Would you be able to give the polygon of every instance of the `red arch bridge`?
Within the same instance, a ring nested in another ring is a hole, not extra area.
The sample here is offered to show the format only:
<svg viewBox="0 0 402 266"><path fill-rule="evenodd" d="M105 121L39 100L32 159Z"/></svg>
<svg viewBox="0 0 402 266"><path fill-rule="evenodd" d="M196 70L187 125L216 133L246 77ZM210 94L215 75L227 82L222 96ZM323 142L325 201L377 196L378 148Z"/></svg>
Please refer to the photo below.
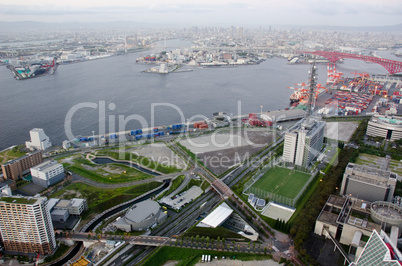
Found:
<svg viewBox="0 0 402 266"><path fill-rule="evenodd" d="M382 66L391 74L402 72L402 62L398 61L369 56L353 54L337 52L323 51L295 51L298 53L303 54L312 54L320 56L327 58L330 62L335 63L339 60L342 59L347 58L361 60L363 61L376 63L381 65Z"/></svg>

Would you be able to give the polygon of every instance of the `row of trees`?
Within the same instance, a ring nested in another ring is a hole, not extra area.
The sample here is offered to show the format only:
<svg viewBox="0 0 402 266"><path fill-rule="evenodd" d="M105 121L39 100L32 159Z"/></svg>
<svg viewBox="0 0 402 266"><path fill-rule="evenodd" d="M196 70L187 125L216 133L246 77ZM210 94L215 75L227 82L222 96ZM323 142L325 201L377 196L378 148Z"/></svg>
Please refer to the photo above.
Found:
<svg viewBox="0 0 402 266"><path fill-rule="evenodd" d="M295 247L301 254L305 254L305 250L303 248L303 244L313 229L318 215L330 195L331 194L335 193L342 179L344 171L349 161L355 160L358 156L358 151L352 148L348 148L341 151L338 158L339 161L337 166L333 167L326 176L321 176L322 181L306 204L305 208L301 210L298 216L295 220L291 229L290 228L290 233L294 240Z"/></svg>

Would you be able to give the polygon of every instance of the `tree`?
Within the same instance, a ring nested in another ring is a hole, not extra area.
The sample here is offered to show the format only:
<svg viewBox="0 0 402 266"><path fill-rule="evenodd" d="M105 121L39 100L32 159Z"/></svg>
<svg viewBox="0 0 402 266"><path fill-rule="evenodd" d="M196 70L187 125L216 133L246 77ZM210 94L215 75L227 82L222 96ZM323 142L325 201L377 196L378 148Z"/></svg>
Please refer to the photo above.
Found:
<svg viewBox="0 0 402 266"><path fill-rule="evenodd" d="M90 241L91 237L91 234L88 234L88 238Z"/></svg>

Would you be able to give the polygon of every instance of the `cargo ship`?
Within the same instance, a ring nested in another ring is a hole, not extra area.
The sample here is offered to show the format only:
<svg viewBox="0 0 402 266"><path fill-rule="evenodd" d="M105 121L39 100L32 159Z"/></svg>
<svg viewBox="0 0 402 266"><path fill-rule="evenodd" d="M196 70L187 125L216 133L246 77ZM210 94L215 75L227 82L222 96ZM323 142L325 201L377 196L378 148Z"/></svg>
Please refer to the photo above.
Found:
<svg viewBox="0 0 402 266"><path fill-rule="evenodd" d="M54 74L57 69L59 63L55 63L55 59L53 59L52 64L44 63L34 63L29 65L21 66L14 66L10 64L7 65L7 67L13 74L15 79L20 80L43 76L49 73Z"/></svg>

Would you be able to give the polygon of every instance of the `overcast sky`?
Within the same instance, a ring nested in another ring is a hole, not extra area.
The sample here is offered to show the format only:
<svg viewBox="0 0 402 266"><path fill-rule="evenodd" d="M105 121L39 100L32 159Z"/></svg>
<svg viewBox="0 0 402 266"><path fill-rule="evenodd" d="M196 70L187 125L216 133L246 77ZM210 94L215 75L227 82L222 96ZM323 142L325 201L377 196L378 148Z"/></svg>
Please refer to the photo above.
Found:
<svg viewBox="0 0 402 266"><path fill-rule="evenodd" d="M0 21L21 21L25 20L47 22L96 22L119 21L129 21L188 25L240 25L244 26L275 25L320 25L343 26L384 26L402 23L402 0L256 0L202 0L147 0L143 1L129 0L106 1L102 0L19 0L15 1L5 0L0 0Z"/></svg>

